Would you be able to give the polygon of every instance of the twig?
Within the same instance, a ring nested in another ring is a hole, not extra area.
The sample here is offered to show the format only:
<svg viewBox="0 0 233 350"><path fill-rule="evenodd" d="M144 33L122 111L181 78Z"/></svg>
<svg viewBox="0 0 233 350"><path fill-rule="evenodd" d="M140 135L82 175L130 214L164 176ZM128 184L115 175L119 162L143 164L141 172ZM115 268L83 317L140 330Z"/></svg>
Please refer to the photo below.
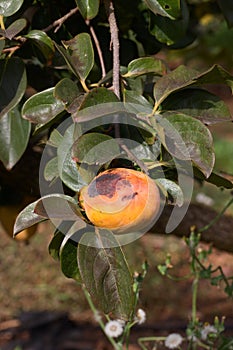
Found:
<svg viewBox="0 0 233 350"><path fill-rule="evenodd" d="M78 7L74 7L76 8L71 9L67 14L60 18L56 20L51 24L47 27L43 29L41 29L45 32L47 32L54 28L54 33L56 33L60 28L65 21L70 17L79 11Z"/></svg>
<svg viewBox="0 0 233 350"><path fill-rule="evenodd" d="M102 74L102 80L105 77L106 73L106 71L103 56L102 51L100 47L99 41L96 35L94 28L90 25L90 21L88 20L86 20L86 23L89 27L89 29L95 44L99 58Z"/></svg>
<svg viewBox="0 0 233 350"><path fill-rule="evenodd" d="M120 97L120 67L119 50L119 46L118 29L116 21L113 3L111 0L104 0L105 7L107 14L110 27L111 39L111 43L113 51L113 90L119 99Z"/></svg>

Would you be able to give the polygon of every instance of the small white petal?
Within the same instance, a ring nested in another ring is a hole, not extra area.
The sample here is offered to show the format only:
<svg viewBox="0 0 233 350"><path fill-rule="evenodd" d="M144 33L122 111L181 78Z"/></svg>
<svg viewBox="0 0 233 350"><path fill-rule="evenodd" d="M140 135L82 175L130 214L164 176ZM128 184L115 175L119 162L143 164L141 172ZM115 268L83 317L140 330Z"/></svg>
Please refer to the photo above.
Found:
<svg viewBox="0 0 233 350"><path fill-rule="evenodd" d="M139 323L137 324L143 324L146 320L146 314L144 310L139 308L137 311L135 320Z"/></svg>
<svg viewBox="0 0 233 350"><path fill-rule="evenodd" d="M165 342L165 346L170 349L175 349L182 343L183 339L181 335L176 333L172 333L166 337Z"/></svg>
<svg viewBox="0 0 233 350"><path fill-rule="evenodd" d="M123 333L123 327L122 322L120 322L116 320L112 320L108 322L107 322L105 326L105 331L106 335L111 336L109 337L115 338L119 336Z"/></svg>
<svg viewBox="0 0 233 350"><path fill-rule="evenodd" d="M201 339L203 340L207 340L209 334L213 333L215 334L217 333L217 329L212 325L208 325L204 326L204 327L201 332Z"/></svg>

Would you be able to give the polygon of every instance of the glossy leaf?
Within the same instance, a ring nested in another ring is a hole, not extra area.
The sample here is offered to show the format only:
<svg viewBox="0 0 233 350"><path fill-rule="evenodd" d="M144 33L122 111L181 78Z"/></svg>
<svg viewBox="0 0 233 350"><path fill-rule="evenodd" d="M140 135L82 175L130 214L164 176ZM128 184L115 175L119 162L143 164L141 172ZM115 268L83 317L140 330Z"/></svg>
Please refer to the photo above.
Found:
<svg viewBox="0 0 233 350"><path fill-rule="evenodd" d="M35 206L36 206L38 201L34 201L36 202L31 203L22 210L17 217L15 222L14 229L14 236L15 236L19 233L25 229L43 221L45 221L45 218L39 215L34 212Z"/></svg>
<svg viewBox="0 0 233 350"><path fill-rule="evenodd" d="M80 12L84 19L91 19L95 17L98 13L99 7L99 0L75 0Z"/></svg>
<svg viewBox="0 0 233 350"><path fill-rule="evenodd" d="M81 283L82 281L79 270L77 258L77 246L78 245L73 242L67 237L63 240L60 251L60 259L61 269L64 275L69 278L72 278L77 282Z"/></svg>
<svg viewBox="0 0 233 350"><path fill-rule="evenodd" d="M90 72L93 67L94 63L94 52L90 35L87 33L81 33L68 41L63 41L63 44L70 54L70 58L72 66L76 73L82 81L85 81Z"/></svg>
<svg viewBox="0 0 233 350"><path fill-rule="evenodd" d="M43 31L37 30L31 30L25 37L30 40L30 41L37 46L47 60L49 60L53 57L55 50L54 44L50 37Z"/></svg>
<svg viewBox="0 0 233 350"><path fill-rule="evenodd" d="M162 101L166 98L172 93L188 86L195 82L194 81L194 80L198 74L198 72L192 69L186 67L182 65L180 65L180 66L171 72L164 76L160 78L154 86L154 97L156 102L156 106L159 106Z"/></svg>
<svg viewBox="0 0 233 350"><path fill-rule="evenodd" d="M133 310L133 300L132 277L127 264L126 260L119 244L112 233L108 231L101 230L99 234L88 232L83 235L79 243L78 250L78 262L79 268L83 282L91 295L98 303L102 311L106 314L112 313L114 317L115 317L127 320L129 319Z"/></svg>
<svg viewBox="0 0 233 350"><path fill-rule="evenodd" d="M49 88L30 97L24 104L22 110L22 116L27 119L33 123L40 124L45 124L47 123L59 114L65 109L63 102L59 100L54 97L54 88Z"/></svg>
<svg viewBox="0 0 233 350"><path fill-rule="evenodd" d="M229 110L226 104L215 95L205 90L201 89L193 88L188 88L190 89L183 90L170 95L162 104L162 110L169 111L174 111L182 113L196 118L200 120L206 124L212 124L220 122L228 121L232 118Z"/></svg>
<svg viewBox="0 0 233 350"><path fill-rule="evenodd" d="M26 27L27 23L26 19L22 18L20 19L19 19L14 22L5 30L0 29L0 35L1 35L11 40L14 37L19 33Z"/></svg>
<svg viewBox="0 0 233 350"><path fill-rule="evenodd" d="M155 36L158 41L167 45L175 44L185 38L186 32L188 27L189 19L189 13L188 8L186 2L182 0L181 2L182 16L175 20L167 17L155 15L151 15L150 24L150 30L151 34Z"/></svg>
<svg viewBox="0 0 233 350"><path fill-rule="evenodd" d="M69 110L70 105L75 101L80 94L80 92L76 83L70 79L68 78L63 78L55 87L54 96L65 104L67 110L68 109Z"/></svg>
<svg viewBox="0 0 233 350"><path fill-rule="evenodd" d="M58 166L58 162L57 157L55 157L51 159L46 163L44 171L44 176L45 180L50 182L54 180L59 177Z"/></svg>
<svg viewBox="0 0 233 350"><path fill-rule="evenodd" d="M164 16L169 18L172 19L176 18L180 16L180 0L168 0L170 1L162 0L145 0L146 3L149 8L154 14Z"/></svg>
<svg viewBox="0 0 233 350"><path fill-rule="evenodd" d="M186 160L191 159L194 164L200 169L207 178L209 177L213 169L215 158L213 146L213 142L211 134L209 130L203 123L198 120L186 115L180 114L171 114L166 116L166 120L169 121L169 127L165 130L166 136L165 145L168 151L174 156L180 159Z"/></svg>
<svg viewBox="0 0 233 350"><path fill-rule="evenodd" d="M18 161L21 157L25 150L27 146L30 134L31 129L31 125L27 120L22 119L20 113L16 107L0 118L0 159L4 165L7 169L11 169Z"/></svg>
<svg viewBox="0 0 233 350"><path fill-rule="evenodd" d="M1 95L0 102L0 118L7 113L13 108L17 105L23 96L26 88L27 81L25 68L24 64L22 60L18 58L11 58L7 59L0 59L0 97Z"/></svg>
<svg viewBox="0 0 233 350"><path fill-rule="evenodd" d="M68 187L74 191L78 191L86 184L83 180L79 172L78 171L76 162L72 158L72 146L77 136L77 138L81 135L75 135L75 125L71 123L71 126L67 128L62 141L59 145L57 153L58 155L58 169L59 175L61 179Z"/></svg>
<svg viewBox="0 0 233 350"><path fill-rule="evenodd" d="M49 249L49 253L55 260L59 260L60 258L60 248L65 237L65 236L58 228L55 232L53 237L49 244L48 251Z"/></svg>
<svg viewBox="0 0 233 350"><path fill-rule="evenodd" d="M184 202L184 198L183 193L179 185L178 186L175 182L165 178L159 178L157 179L156 180L156 184L157 182L159 186L161 185L172 198L172 200L173 204L177 205L180 207L182 206Z"/></svg>
<svg viewBox="0 0 233 350"><path fill-rule="evenodd" d="M120 155L120 147L115 139L107 135L99 133L88 133L81 136L74 144L72 148L72 157L76 162L81 163L83 162L90 165L92 164L101 165L110 161Z"/></svg>
<svg viewBox="0 0 233 350"><path fill-rule="evenodd" d="M24 0L0 0L0 15L2 15L4 17L8 17L12 15L18 11L22 5Z"/></svg>
<svg viewBox="0 0 233 350"><path fill-rule="evenodd" d="M38 200L35 206L34 211L36 214L48 219L53 219L72 220L76 220L79 218L77 217L82 217L82 215L75 199L69 196L62 194L53 194L45 196Z"/></svg>
<svg viewBox="0 0 233 350"><path fill-rule="evenodd" d="M123 77L136 77L147 74L151 73L159 75L163 75L166 71L166 67L162 60L160 60L154 57L143 57L134 60L129 63L128 68L128 72L124 74L123 73Z"/></svg>
<svg viewBox="0 0 233 350"><path fill-rule="evenodd" d="M97 88L93 88L90 92L86 94L77 112L72 115L74 121L79 122L89 122L92 120L103 117L107 115L113 114L114 112L118 113L125 109L122 103L120 103L117 97L113 92L109 90L104 87Z"/></svg>

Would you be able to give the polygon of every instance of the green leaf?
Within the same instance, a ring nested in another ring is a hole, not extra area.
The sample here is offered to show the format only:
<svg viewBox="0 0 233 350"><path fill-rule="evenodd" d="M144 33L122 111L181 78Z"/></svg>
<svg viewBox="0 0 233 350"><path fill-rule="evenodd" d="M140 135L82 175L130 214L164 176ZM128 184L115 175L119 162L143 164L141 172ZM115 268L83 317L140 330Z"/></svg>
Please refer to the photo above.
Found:
<svg viewBox="0 0 233 350"><path fill-rule="evenodd" d="M50 181L50 182L54 180L59 177L58 166L58 162L57 157L55 157L51 159L46 163L44 170L44 177L46 181Z"/></svg>
<svg viewBox="0 0 233 350"><path fill-rule="evenodd" d="M77 282L81 283L82 281L81 276L79 270L77 258L77 244L73 243L67 236L64 241L62 243L60 251L60 257L61 269L64 275L69 278L73 278Z"/></svg>
<svg viewBox="0 0 233 350"><path fill-rule="evenodd" d="M54 118L59 114L65 109L63 102L59 100L54 97L54 88L49 88L30 97L24 104L22 110L22 116L27 119L33 123L42 124L42 125L47 123Z"/></svg>
<svg viewBox="0 0 233 350"><path fill-rule="evenodd" d="M179 185L178 186L175 182L165 178L157 178L156 180L156 184L157 182L159 186L162 185L162 186L171 196L173 200L173 204L178 205L180 208L184 203L184 198L183 193Z"/></svg>
<svg viewBox="0 0 233 350"><path fill-rule="evenodd" d="M186 2L182 0L181 5L182 13L181 17L175 20L174 19L158 15L151 15L150 22L150 33L155 36L158 41L167 45L171 45L176 43L180 41L185 38L185 37L189 22L189 13L188 8Z"/></svg>
<svg viewBox="0 0 233 350"><path fill-rule="evenodd" d="M186 67L182 65L181 64L178 68L160 78L154 86L154 92L153 90L155 101L155 106L157 107L172 93L179 90L184 88L192 84L193 83L195 78L198 74L198 72L192 69Z"/></svg>
<svg viewBox="0 0 233 350"><path fill-rule="evenodd" d="M57 148L62 141L63 139L63 137L60 132L56 129L55 129L51 132L48 142L48 144L56 148Z"/></svg>
<svg viewBox="0 0 233 350"><path fill-rule="evenodd" d="M162 111L174 111L194 117L200 120L206 124L212 124L231 120L231 115L229 110L225 103L217 96L205 90L201 89L194 88L190 88L185 90L179 91L170 95L162 104Z"/></svg>
<svg viewBox="0 0 233 350"><path fill-rule="evenodd" d="M36 202L31 203L22 210L17 217L14 226L14 236L15 236L19 233L25 229L43 221L45 221L45 218L39 215L34 212L35 206L36 206L38 201L34 201Z"/></svg>
<svg viewBox="0 0 233 350"><path fill-rule="evenodd" d="M159 75L163 75L166 71L166 67L163 61L154 57L144 57L133 60L129 63L128 68L128 72L122 75L126 78L129 77L136 77L147 74L151 73Z"/></svg>
<svg viewBox="0 0 233 350"><path fill-rule="evenodd" d="M30 135L31 128L31 124L27 121L21 118L20 113L16 107L0 118L0 159L4 165L7 169L11 169L18 161L21 157L25 150L27 146Z"/></svg>
<svg viewBox="0 0 233 350"><path fill-rule="evenodd" d="M135 113L143 113L149 115L152 113L153 109L153 107L149 101L142 95L137 94L135 91L128 90L124 90L124 101L127 105L127 106L126 105L127 110L131 111ZM132 104L130 105L127 104Z"/></svg>
<svg viewBox="0 0 233 350"><path fill-rule="evenodd" d="M52 40L44 31L36 30L31 30L25 37L31 41L31 42L37 46L47 60L51 60L54 54L55 50L54 44Z"/></svg>
<svg viewBox="0 0 233 350"><path fill-rule="evenodd" d="M118 242L110 231L101 230L99 235L91 232L88 232L83 235L79 243L78 250L78 263L81 276L84 284L91 295L98 303L102 311L106 314L112 313L114 317L129 320L133 310L133 300L134 302L132 283L133 285L132 277L125 258L120 246Z"/></svg>
<svg viewBox="0 0 233 350"><path fill-rule="evenodd" d="M78 171L76 162L72 158L71 151L72 153L72 148L74 141L82 134L75 134L75 130L77 129L75 124L71 124L67 129L64 135L62 142L59 144L57 152L58 158L58 169L61 180L71 189L76 192L80 190L86 184L83 180Z"/></svg>
<svg viewBox="0 0 233 350"><path fill-rule="evenodd" d="M213 146L213 142L211 134L209 130L203 123L198 120L186 115L180 114L166 114L166 119L169 123L168 127L165 126L165 133L166 135L165 146L170 153L174 156L180 159L186 160L191 159L194 164L200 169L207 178L209 177L213 169L215 157Z"/></svg>
<svg viewBox="0 0 233 350"><path fill-rule="evenodd" d="M210 176L209 176L207 180L206 178L203 174L198 168L194 167L193 172L194 170L194 176L198 179L202 181L206 181L218 187L220 187L228 189L232 189L233 187L233 181L230 181L228 178L224 177L224 175L216 173L217 172L212 172Z"/></svg>
<svg viewBox="0 0 233 350"><path fill-rule="evenodd" d="M80 12L84 19L91 19L95 17L98 13L99 7L99 0L75 0Z"/></svg>
<svg viewBox="0 0 233 350"><path fill-rule="evenodd" d="M25 67L23 62L20 58L16 58L12 57L14 58L4 59L0 60L0 97L1 95L0 102L0 118L7 113L13 108L17 105L23 96L26 88L27 81Z"/></svg>
<svg viewBox="0 0 233 350"><path fill-rule="evenodd" d="M12 15L17 12L22 5L24 1L25 0L0 0L0 15L2 15L4 17L8 17Z"/></svg>
<svg viewBox="0 0 233 350"><path fill-rule="evenodd" d="M192 69L186 67L181 65L171 72L164 76L160 78L154 86L154 90L155 106L154 110L172 93L176 92L187 87L204 85L209 84L224 84L230 87L233 92L233 76L221 67L217 65L215 65L208 70L202 73L198 73L198 72Z"/></svg>
<svg viewBox="0 0 233 350"><path fill-rule="evenodd" d="M81 33L68 41L64 41L62 42L63 44L70 54L70 58L73 70L74 68L76 73L76 74L80 79L81 81L85 81L90 72L93 67L94 63L94 52L90 35L87 33Z"/></svg>
<svg viewBox="0 0 233 350"><path fill-rule="evenodd" d="M90 165L95 164L101 165L110 161L120 155L120 147L115 139L107 135L99 133L88 133L81 136L74 144L72 148L72 157L76 162L81 163L83 162Z"/></svg>
<svg viewBox="0 0 233 350"><path fill-rule="evenodd" d="M65 237L65 236L58 228L55 232L53 237L51 241L50 242L48 249L49 250L49 254L56 260L60 260L60 248Z"/></svg>
<svg viewBox="0 0 233 350"><path fill-rule="evenodd" d="M55 87L54 94L55 98L56 98L62 101L65 105L68 111L71 104L74 103L74 102L80 94L79 88L75 82L68 78L63 78Z"/></svg>
<svg viewBox="0 0 233 350"><path fill-rule="evenodd" d="M23 19L19 19L14 22L5 30L0 29L0 34L8 39L12 40L12 38L13 38L26 27L27 23L26 19L22 18Z"/></svg>
<svg viewBox="0 0 233 350"><path fill-rule="evenodd" d="M34 213L42 217L49 219L76 220L82 216L76 200L69 196L62 194L52 194L43 197L37 201L34 209Z"/></svg>
<svg viewBox="0 0 233 350"><path fill-rule="evenodd" d="M145 0L146 3L149 8L154 14L159 15L170 18L170 19L174 19L180 16L180 0Z"/></svg>

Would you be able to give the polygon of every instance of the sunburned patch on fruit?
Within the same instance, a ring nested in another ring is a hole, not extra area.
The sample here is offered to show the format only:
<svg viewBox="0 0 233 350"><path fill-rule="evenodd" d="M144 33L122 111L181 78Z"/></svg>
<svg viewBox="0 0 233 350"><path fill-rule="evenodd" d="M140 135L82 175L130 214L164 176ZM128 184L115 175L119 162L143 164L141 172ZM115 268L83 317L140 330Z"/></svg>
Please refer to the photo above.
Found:
<svg viewBox="0 0 233 350"><path fill-rule="evenodd" d="M116 168L107 170L100 174L87 186L81 189L79 198L80 204L85 211L86 215L92 224L98 227L109 229L117 233L124 233L140 231L154 222L160 208L160 195L159 190L155 182L145 174L135 170L124 168Z"/></svg>

